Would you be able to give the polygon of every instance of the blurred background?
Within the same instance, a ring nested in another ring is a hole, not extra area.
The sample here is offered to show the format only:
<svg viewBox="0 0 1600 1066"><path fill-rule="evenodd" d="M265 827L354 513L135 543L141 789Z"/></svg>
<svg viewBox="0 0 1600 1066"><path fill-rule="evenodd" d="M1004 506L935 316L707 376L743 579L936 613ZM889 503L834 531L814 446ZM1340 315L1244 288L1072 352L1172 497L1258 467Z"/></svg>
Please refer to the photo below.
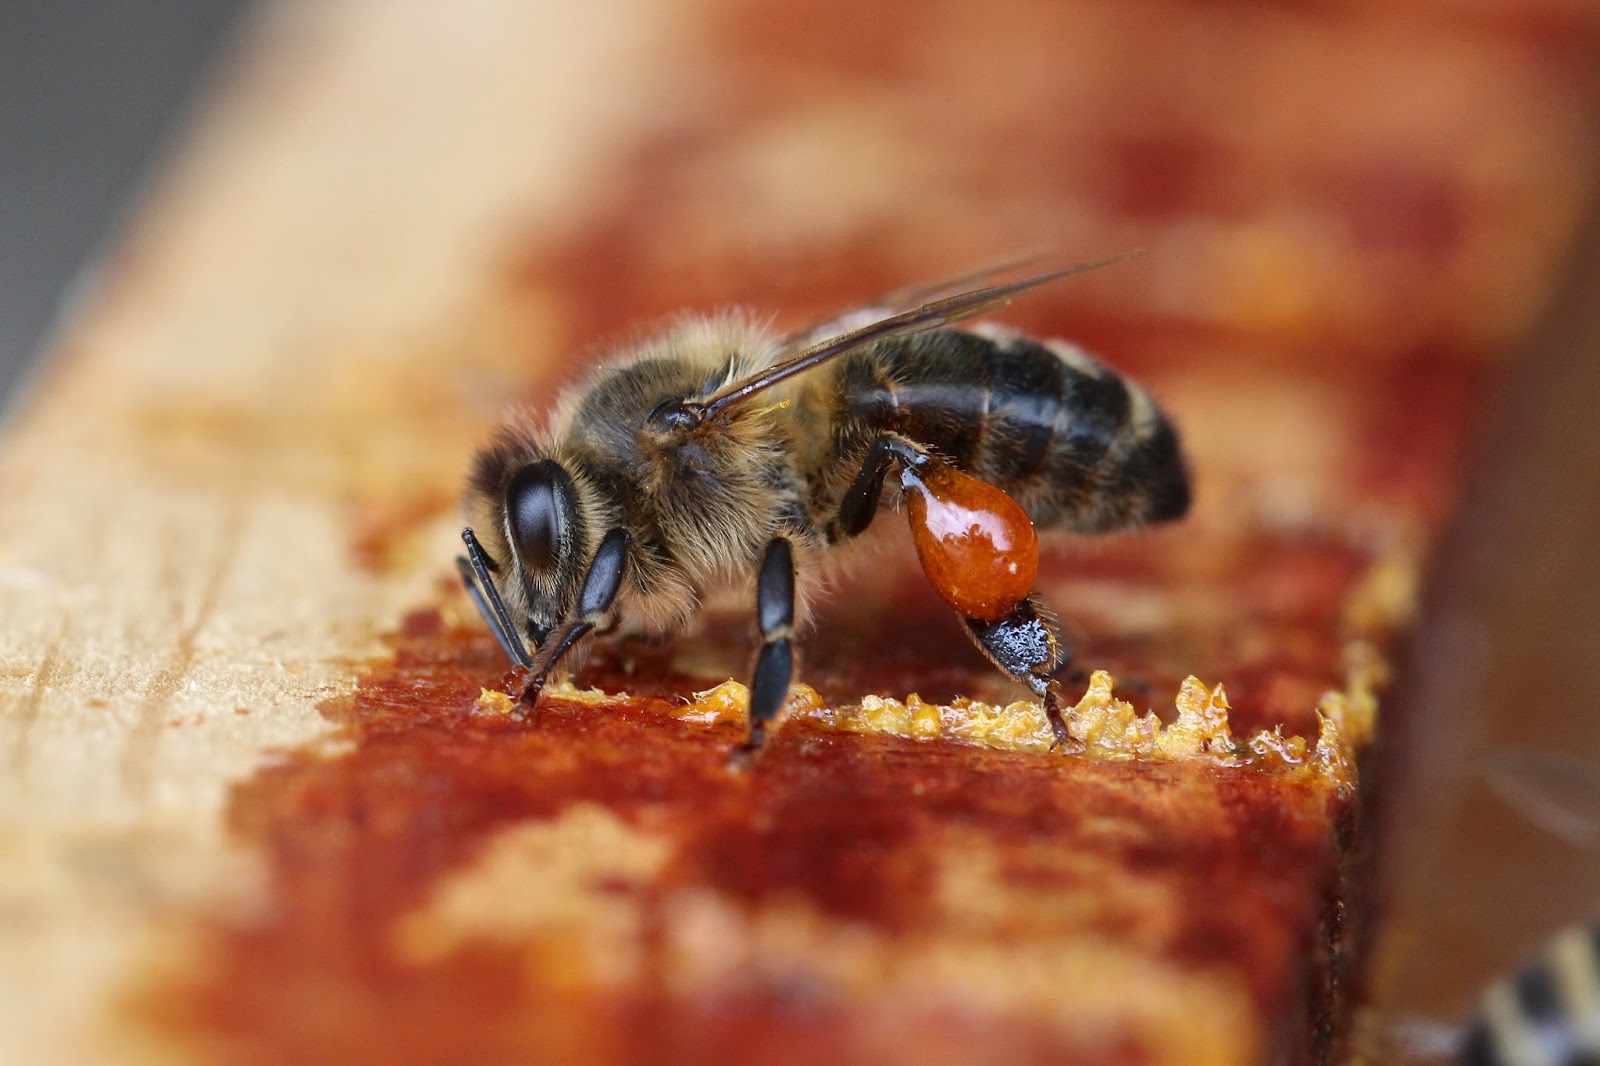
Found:
<svg viewBox="0 0 1600 1066"><path fill-rule="evenodd" d="M1347 53L1286 33L1276 54L1277 25L1240 20L1280 62L1261 73L1313 100L1325 90L1292 77L1318 57L1370 95L1347 106L1293 108L1240 77L1232 95L1189 93L1183 66L1120 52L1108 60L1105 96L1063 97L1058 110L1039 109L1061 127L1108 115L1104 171L1079 175L1081 188L1100 191L1111 214L1157 218L1170 236L1167 263L1218 245L1246 284L1203 292L1171 285L1166 310L1175 317L1218 306L1275 344L1332 338L1343 349L1418 350L1448 341L1465 350L1515 348L1521 359L1494 378L1474 436L1475 472L1443 553L1402 703L1412 707L1395 761L1408 769L1384 807L1394 823L1393 913L1377 981L1397 1017L1460 1018L1486 980L1537 947L1557 927L1600 911L1600 862L1507 807L1476 772L1485 754L1513 748L1600 755L1600 570L1591 562L1600 534L1600 373L1600 227L1570 235L1571 205L1596 170L1572 130L1594 113L1593 88L1559 76L1596 63L1593 20L1561 16L1562 4L1463 5L1458 19L1445 3L1415 6L1429 26L1381 25ZM240 0L176 0L150 5L24 2L0 5L0 394L9 397L74 288L160 161L246 5ZM699 149L674 170L663 147L663 188L685 202L679 233L669 217L597 267L620 289L617 267L648 261L648 250L702 229L695 207L739 200L717 182L741 162ZM1327 201L1354 210L1329 261L1308 260L1326 234L1304 228ZM1458 81L1432 80L1431 92L1393 93L1374 73L1427 79L1419 42L1437 44L1425 58ZM1304 295L1375 277L1371 292L1352 288L1345 321L1308 305ZM1524 97L1476 92L1497 69L1480 35L1510 41L1507 82ZM1235 177L1251 169L1279 176L1280 209L1258 228L1239 224L1274 188ZM581 288L591 282L579 261L555 257L523 268ZM1442 113L1461 120L1458 140L1441 135L1438 161L1418 131ZM911 95L883 124L929 127L925 95ZM1015 114L1035 89L974 73ZM1415 103L1416 124L1374 134L1361 116L1402 114L1401 97ZM1255 132L1217 119L1229 101L1250 117L1294 113ZM685 300L667 277L639 285L669 309ZM794 58L793 98L811 101L818 87ZM939 227L928 225L913 260L937 261ZM1052 188L1071 161L1050 158L1036 184ZM1128 29L1131 42L1167 38L1162 22ZM1451 273L1459 296L1448 304L1429 285ZM1555 260L1565 280L1548 291L1537 267ZM1384 264L1417 279L1409 291L1387 282ZM1170 219L1210 218L1223 239ZM1407 149L1388 157L1367 150L1367 139ZM696 145L687 123L662 143ZM1428 335L1404 336L1403 324L1440 323ZM1453 85L1462 105L1429 110ZM1533 133L1517 99L1546 119ZM764 144L782 146L788 128L774 124ZM996 48L995 66L1008 76L1011 52ZM1004 160L1008 145L998 135L987 158ZM1229 81L1197 68L1195 86ZM1275 146L1296 157L1272 169ZM1114 290L1107 302L1126 307L1128 292ZM1219 15L1218 35L1241 31ZM1331 162L1309 179L1321 149ZM898 212L898 185L883 197ZM725 253L730 275L746 265ZM824 259L817 277L838 272ZM767 207L752 196L752 218Z"/></svg>
<svg viewBox="0 0 1600 1066"><path fill-rule="evenodd" d="M242 0L170 0L140 5L94 0L67 5L38 0L11 0L0 6L0 400L8 398L71 293L73 282L134 200L166 142L181 129L189 101L245 4Z"/></svg>

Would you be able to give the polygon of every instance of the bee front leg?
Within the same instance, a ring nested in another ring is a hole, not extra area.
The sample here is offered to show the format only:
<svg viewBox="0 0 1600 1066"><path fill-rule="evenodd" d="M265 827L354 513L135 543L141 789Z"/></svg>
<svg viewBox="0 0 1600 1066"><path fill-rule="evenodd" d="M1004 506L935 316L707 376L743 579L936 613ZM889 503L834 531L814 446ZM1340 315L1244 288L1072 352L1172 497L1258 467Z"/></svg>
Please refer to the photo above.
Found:
<svg viewBox="0 0 1600 1066"><path fill-rule="evenodd" d="M733 755L735 762L743 763L763 746L767 724L783 706L793 673L792 635L794 614L794 572L791 541L779 536L768 543L757 581L757 619L763 642L757 657L749 690L749 737Z"/></svg>
<svg viewBox="0 0 1600 1066"><path fill-rule="evenodd" d="M557 627L540 648L531 665L533 675L519 698L519 705L530 710L535 709L540 694L549 676L571 648L603 621L615 602L626 570L630 538L626 529L616 528L606 534L589 566L580 594L575 618Z"/></svg>
<svg viewBox="0 0 1600 1066"><path fill-rule="evenodd" d="M499 568L482 548L471 527L464 529L461 535L468 554L457 558L457 565L467 592L501 648L517 667L529 668L533 660L516 630L490 573Z"/></svg>
<svg viewBox="0 0 1600 1066"><path fill-rule="evenodd" d="M1058 620L1037 594L1031 594L1004 618L991 622L968 617L963 619L968 632L985 656L1004 673L1033 690L1041 699L1054 736L1053 748L1072 748L1074 744L1060 706L1060 683L1054 675L1071 657L1071 651L1061 634Z"/></svg>

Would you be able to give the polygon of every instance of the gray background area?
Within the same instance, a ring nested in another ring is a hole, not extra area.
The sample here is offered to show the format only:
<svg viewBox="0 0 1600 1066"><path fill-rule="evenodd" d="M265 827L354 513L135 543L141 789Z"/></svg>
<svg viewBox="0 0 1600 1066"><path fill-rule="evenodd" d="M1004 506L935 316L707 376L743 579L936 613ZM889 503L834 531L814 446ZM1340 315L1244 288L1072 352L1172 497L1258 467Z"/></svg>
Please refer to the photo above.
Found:
<svg viewBox="0 0 1600 1066"><path fill-rule="evenodd" d="M167 139L181 124L210 59L238 21L244 0L121 0L0 0L0 397L10 398L18 378L43 344L73 279L111 235Z"/></svg>

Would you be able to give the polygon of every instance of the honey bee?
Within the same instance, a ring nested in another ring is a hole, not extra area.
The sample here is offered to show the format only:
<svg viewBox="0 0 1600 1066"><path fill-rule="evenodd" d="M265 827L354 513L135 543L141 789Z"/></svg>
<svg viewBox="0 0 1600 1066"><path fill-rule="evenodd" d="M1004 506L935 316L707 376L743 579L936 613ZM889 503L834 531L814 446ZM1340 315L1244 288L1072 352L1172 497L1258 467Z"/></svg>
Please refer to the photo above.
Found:
<svg viewBox="0 0 1600 1066"><path fill-rule="evenodd" d="M1586 1066L1600 1061L1600 921L1566 926L1517 969L1488 986L1462 1040L1458 1061L1463 1066ZM1487 786L1535 825L1586 852L1600 847L1600 765L1577 756L1510 747L1484 759L1482 769Z"/></svg>
<svg viewBox="0 0 1600 1066"><path fill-rule="evenodd" d="M1475 1011L1464 1025L1418 1017L1402 1017L1390 1023L1389 1048L1408 1062L1450 1060L1461 1066L1592 1066L1600 1061L1600 920L1567 924L1521 964L1496 976L1482 991ZM1547 752L1510 745L1482 756L1477 768L1486 787L1534 826L1586 853L1600 847L1600 764L1572 754ZM1498 913L1484 920L1500 921Z"/></svg>
<svg viewBox="0 0 1600 1066"><path fill-rule="evenodd" d="M472 599L510 660L532 673L518 704L531 712L550 673L598 636L668 637L689 622L708 590L753 578L760 643L750 683L749 734L738 754L757 752L792 683L797 625L797 571L804 590L831 549L863 534L883 503L904 505L923 570L988 660L1041 699L1059 744L1068 741L1056 672L1070 657L1056 618L1032 589L1039 561L1035 528L1097 533L1179 518L1190 505L1189 475L1175 429L1147 393L1068 343L1039 341L994 328L954 328L1038 286L1119 260L1123 256L975 288L1010 266L908 290L783 338L738 314L681 318L560 395L547 419L519 411L508 418L472 463L465 496L469 521L458 565Z"/></svg>
<svg viewBox="0 0 1600 1066"><path fill-rule="evenodd" d="M1587 1066L1600 1061L1600 923L1565 927L1533 958L1513 973L1496 980L1485 992L1478 1010L1467 1029L1457 1061L1463 1066Z"/></svg>

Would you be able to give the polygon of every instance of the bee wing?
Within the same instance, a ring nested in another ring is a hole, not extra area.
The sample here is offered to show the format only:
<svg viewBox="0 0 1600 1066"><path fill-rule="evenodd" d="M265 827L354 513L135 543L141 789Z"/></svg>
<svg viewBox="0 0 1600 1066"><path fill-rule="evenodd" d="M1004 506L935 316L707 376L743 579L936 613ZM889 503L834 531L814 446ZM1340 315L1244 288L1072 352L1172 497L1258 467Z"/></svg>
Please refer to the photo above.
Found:
<svg viewBox="0 0 1600 1066"><path fill-rule="evenodd" d="M1495 794L1537 826L1581 848L1600 849L1600 764L1574 756L1511 746L1484 756L1479 765L1483 780Z"/></svg>
<svg viewBox="0 0 1600 1066"><path fill-rule="evenodd" d="M1412 1014L1404 1014L1389 1022L1384 1029L1384 1047L1404 1061L1443 1061L1455 1058L1461 1047L1466 1027L1460 1024Z"/></svg>
<svg viewBox="0 0 1600 1066"><path fill-rule="evenodd" d="M715 415L788 378L856 349L891 337L909 335L971 318L1005 305L1024 292L1059 279L1116 263L1139 253L1134 251L1112 257L1078 264L1014 281L962 292L934 300L803 347L794 355L720 390L701 405L703 417Z"/></svg>
<svg viewBox="0 0 1600 1066"><path fill-rule="evenodd" d="M1005 274L1041 263L1053 255L1049 249L1037 249L1003 259L960 274L899 288L788 334L781 343L780 351L796 351L943 298L983 287Z"/></svg>

